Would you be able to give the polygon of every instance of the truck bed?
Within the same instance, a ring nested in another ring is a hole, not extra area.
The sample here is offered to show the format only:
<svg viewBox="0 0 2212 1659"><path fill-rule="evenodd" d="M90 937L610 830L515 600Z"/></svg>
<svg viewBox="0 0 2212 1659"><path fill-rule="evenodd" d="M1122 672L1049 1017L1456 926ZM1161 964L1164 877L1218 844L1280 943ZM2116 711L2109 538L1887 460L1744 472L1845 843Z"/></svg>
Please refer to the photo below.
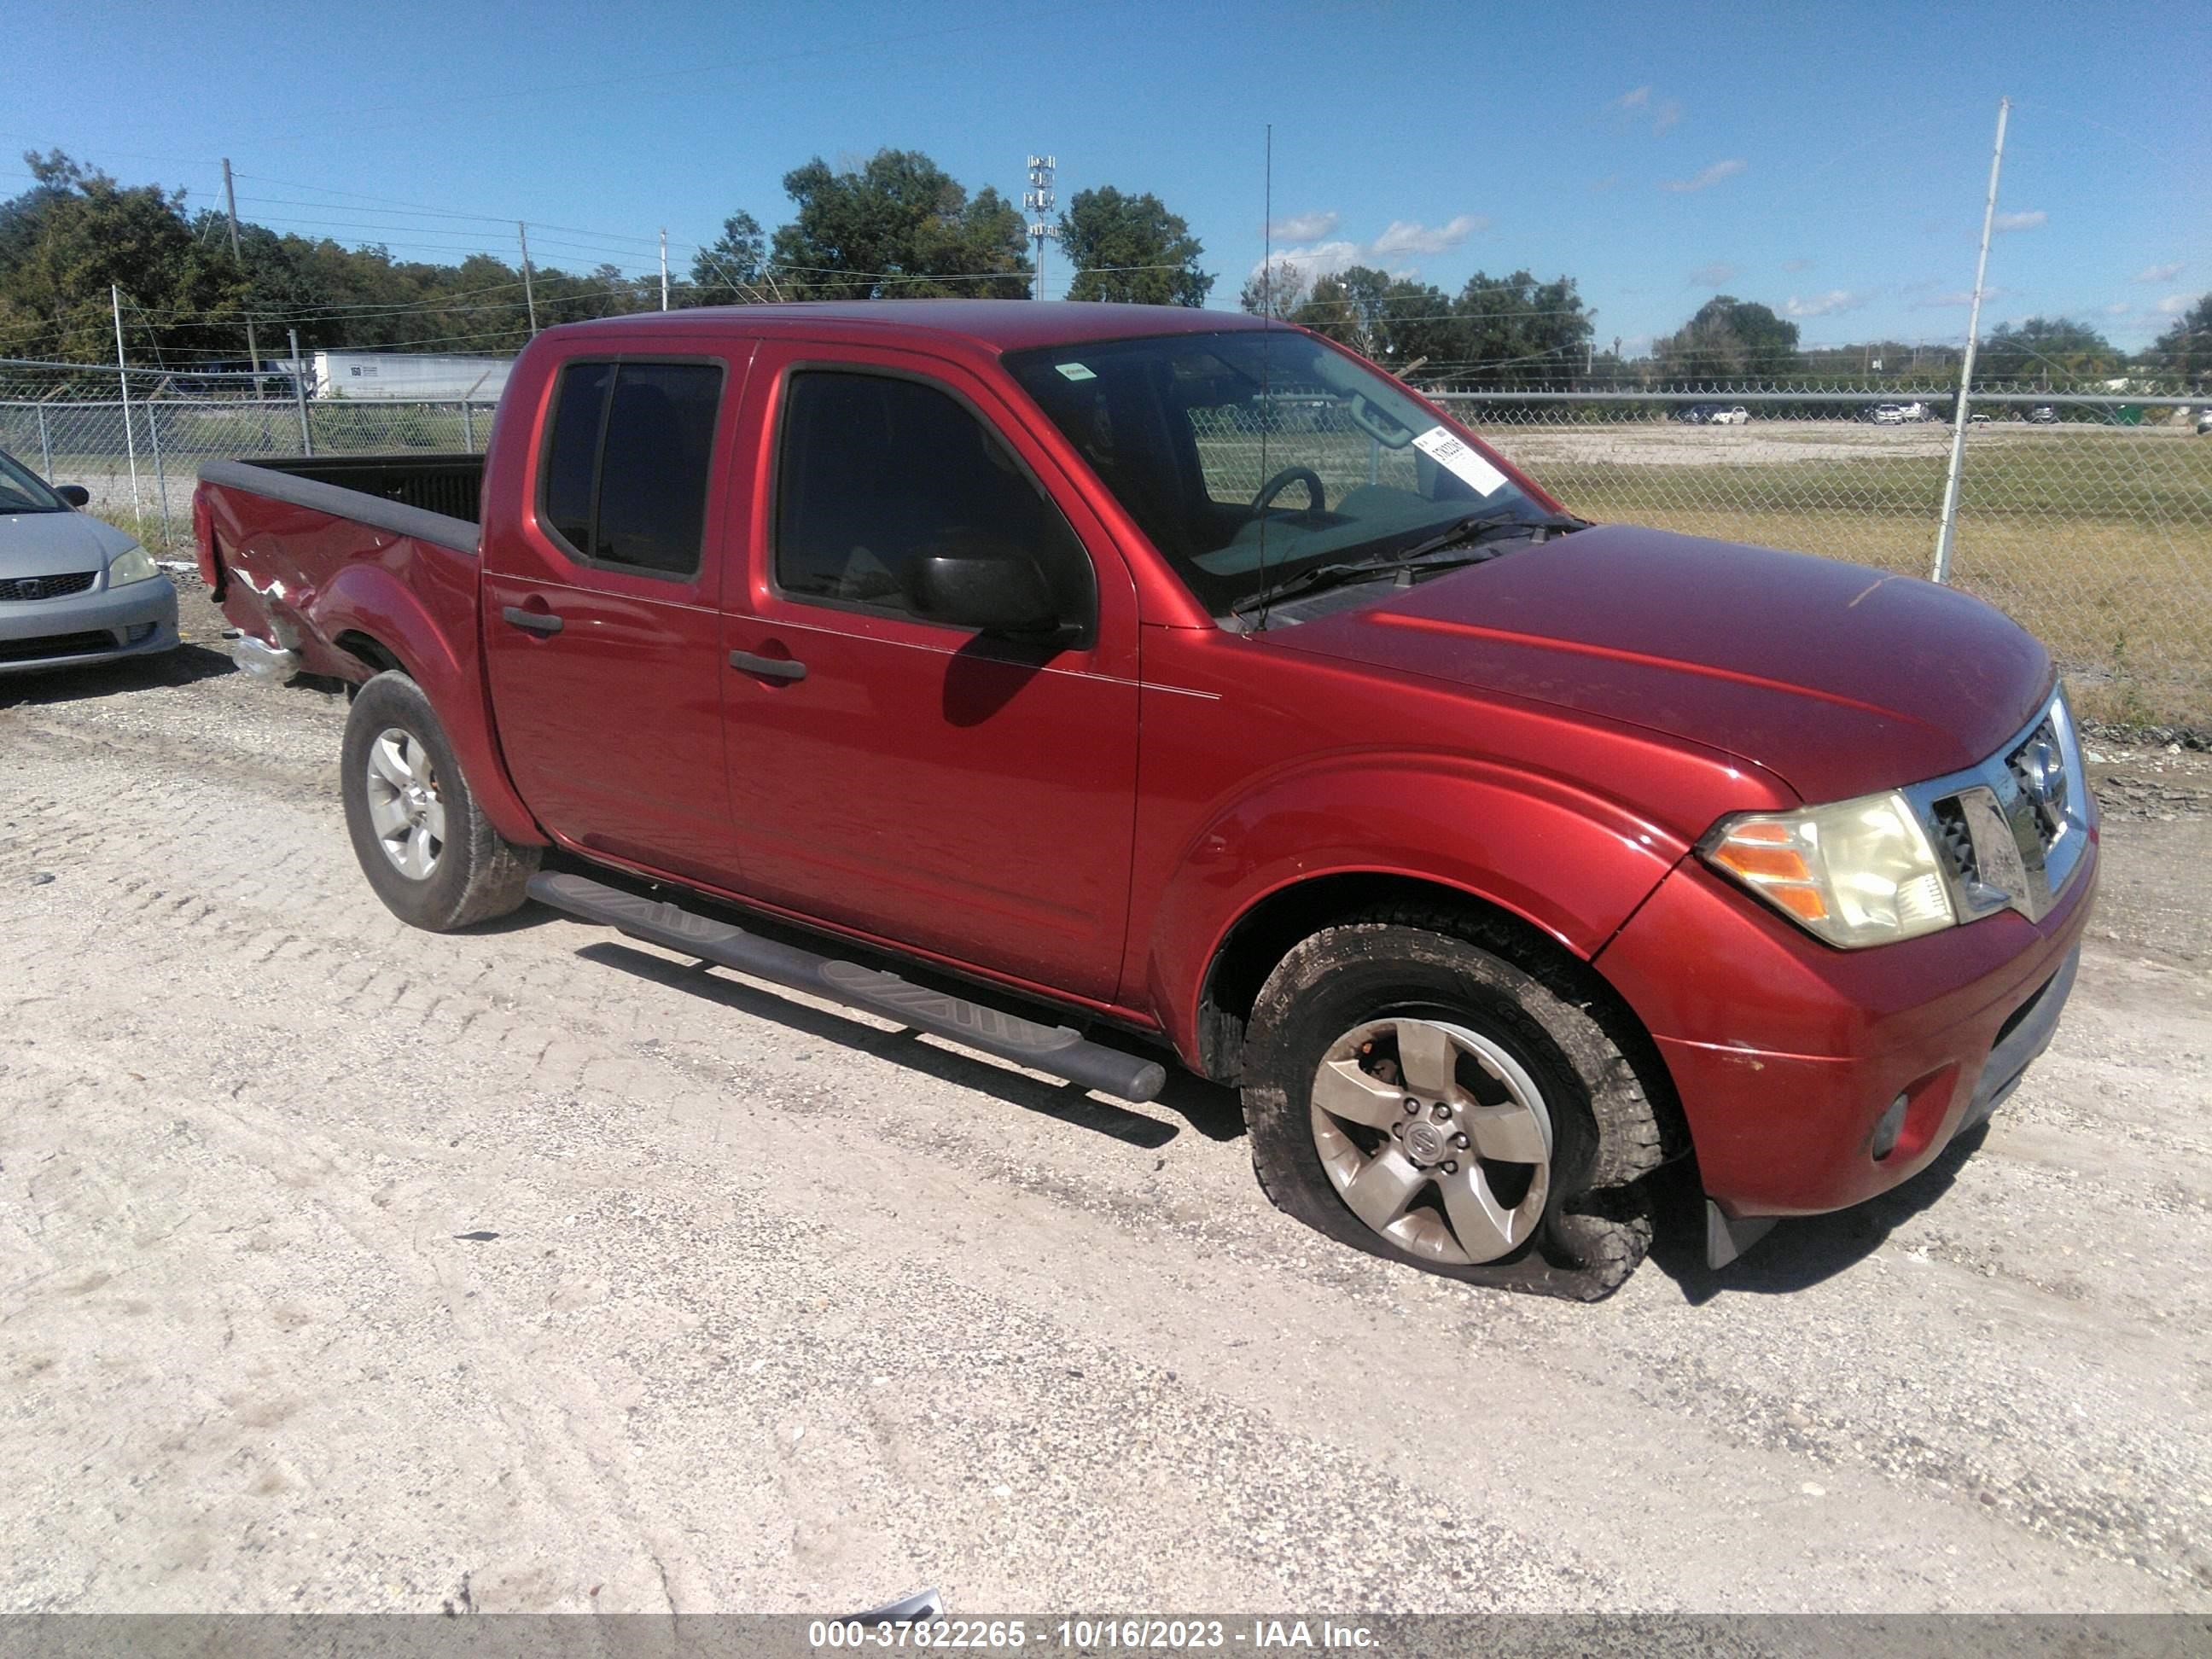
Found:
<svg viewBox="0 0 2212 1659"><path fill-rule="evenodd" d="M485 457L477 453L407 453L265 459L217 465L242 467L366 495L477 526L480 521L480 499Z"/></svg>

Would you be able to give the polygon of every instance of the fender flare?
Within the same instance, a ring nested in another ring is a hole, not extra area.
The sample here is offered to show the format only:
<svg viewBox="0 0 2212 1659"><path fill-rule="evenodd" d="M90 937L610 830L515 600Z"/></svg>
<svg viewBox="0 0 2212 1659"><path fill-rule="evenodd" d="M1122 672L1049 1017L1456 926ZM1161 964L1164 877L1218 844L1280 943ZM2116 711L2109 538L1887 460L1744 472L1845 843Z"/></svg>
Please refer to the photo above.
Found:
<svg viewBox="0 0 2212 1659"><path fill-rule="evenodd" d="M1518 918L1586 963L1595 957L1688 850L1687 842L1614 800L1566 780L1458 756L1369 754L1352 759L1326 759L1272 776L1211 817L1170 874L1153 914L1158 921L1146 957L1146 991L1179 1054L1197 1066L1203 1004L1215 963L1240 927L1263 904L1295 888L1345 876L1393 878L1463 896Z"/></svg>
<svg viewBox="0 0 2212 1659"><path fill-rule="evenodd" d="M380 668L334 643L346 635L362 635L383 648L420 687L435 710L472 793L492 825L505 839L520 845L545 845L550 842L511 781L497 744L494 718L478 651L477 592L472 579L466 591L439 595L470 620L465 651L456 648L452 625L441 625L420 594L380 563L348 563L301 610L313 647L305 653L311 668L359 682ZM416 565L419 574L430 575L437 562L427 558Z"/></svg>

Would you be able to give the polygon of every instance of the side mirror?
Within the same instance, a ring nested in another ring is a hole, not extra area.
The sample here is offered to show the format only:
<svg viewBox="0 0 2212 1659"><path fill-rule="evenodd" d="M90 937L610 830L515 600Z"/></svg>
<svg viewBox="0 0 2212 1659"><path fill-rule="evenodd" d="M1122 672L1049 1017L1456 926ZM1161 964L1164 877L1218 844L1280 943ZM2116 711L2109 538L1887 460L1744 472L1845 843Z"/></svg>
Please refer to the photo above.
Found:
<svg viewBox="0 0 2212 1659"><path fill-rule="evenodd" d="M72 507L82 508L88 505L90 498L88 490L84 487L74 484L65 484L56 487L55 493Z"/></svg>
<svg viewBox="0 0 2212 1659"><path fill-rule="evenodd" d="M1053 634L1062 623L1043 573L1034 558L1020 550L986 555L966 553L927 555L916 560L909 571L908 596L917 615L987 634L1032 636Z"/></svg>

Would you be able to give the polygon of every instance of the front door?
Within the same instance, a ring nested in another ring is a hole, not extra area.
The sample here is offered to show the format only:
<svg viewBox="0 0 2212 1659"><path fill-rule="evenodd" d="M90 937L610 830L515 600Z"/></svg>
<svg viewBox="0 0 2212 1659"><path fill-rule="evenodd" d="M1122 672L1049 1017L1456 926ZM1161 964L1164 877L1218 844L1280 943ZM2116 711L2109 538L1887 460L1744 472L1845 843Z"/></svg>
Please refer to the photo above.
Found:
<svg viewBox="0 0 2212 1659"><path fill-rule="evenodd" d="M518 789L541 822L574 847L718 884L735 885L720 729L723 672L719 607L726 508L711 483L727 476L722 408L736 410L751 348L716 341L714 354L619 357L592 353L588 342L556 370L520 527L488 541L484 585L486 659L502 749Z"/></svg>
<svg viewBox="0 0 2212 1659"><path fill-rule="evenodd" d="M1126 923L1138 732L1135 593L1126 568L1064 479L1051 491L1052 464L986 384L930 357L769 342L757 362L744 448L760 464L749 580L726 591L726 726L732 817L748 891L800 912L988 969L1105 1002L1115 996ZM984 636L918 615L907 581L916 560L932 551L1021 549L1042 566L1070 635L1049 644Z"/></svg>

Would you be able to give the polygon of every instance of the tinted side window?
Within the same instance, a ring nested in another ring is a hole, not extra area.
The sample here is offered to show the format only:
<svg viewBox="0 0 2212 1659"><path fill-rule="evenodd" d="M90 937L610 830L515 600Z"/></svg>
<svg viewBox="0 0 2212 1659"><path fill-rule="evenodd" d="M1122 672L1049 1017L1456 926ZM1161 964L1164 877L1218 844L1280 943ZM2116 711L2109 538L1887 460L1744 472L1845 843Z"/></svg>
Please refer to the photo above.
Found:
<svg viewBox="0 0 2212 1659"><path fill-rule="evenodd" d="M714 363L573 363L564 368L545 465L544 519L572 551L592 561L686 576L698 570L722 370Z"/></svg>
<svg viewBox="0 0 2212 1659"><path fill-rule="evenodd" d="M548 527L580 553L588 546L592 502L606 393L613 377L613 365L604 363L571 363L562 369L555 406L552 434L546 455L543 513Z"/></svg>
<svg viewBox="0 0 2212 1659"><path fill-rule="evenodd" d="M1066 618L1088 617L1095 605L1089 557L1059 511L1022 469L1001 439L951 395L912 380L827 371L794 374L787 387L782 419L776 501L775 569L778 586L793 596L861 604L910 615L906 579L917 559L939 551L1024 550L1038 561Z"/></svg>

